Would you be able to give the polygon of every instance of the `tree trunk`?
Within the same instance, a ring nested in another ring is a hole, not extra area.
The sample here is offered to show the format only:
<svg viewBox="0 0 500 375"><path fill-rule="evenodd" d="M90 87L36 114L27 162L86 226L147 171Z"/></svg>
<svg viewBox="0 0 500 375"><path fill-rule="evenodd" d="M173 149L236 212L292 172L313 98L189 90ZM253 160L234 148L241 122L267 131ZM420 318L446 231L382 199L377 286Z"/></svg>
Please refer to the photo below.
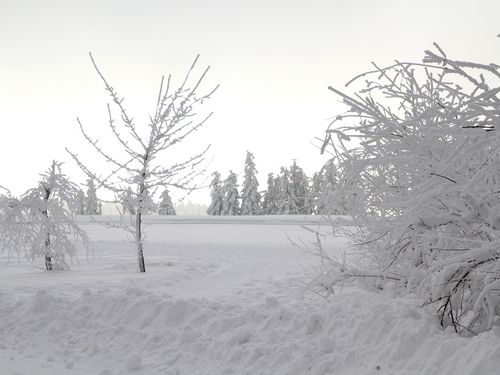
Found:
<svg viewBox="0 0 500 375"><path fill-rule="evenodd" d="M46 220L47 228L46 238L44 242L45 259L45 263L46 269L47 271L53 270L52 259L50 255L50 247L51 243L50 236L50 232L49 228L50 228L48 212L47 207L49 198L51 193L50 189L45 189L45 193L44 198L45 209L42 212Z"/></svg>
<svg viewBox="0 0 500 375"><path fill-rule="evenodd" d="M47 237L45 241L45 262L46 270L50 271L51 270L53 269L52 263L52 259L50 255L50 235L51 234L47 233Z"/></svg>
<svg viewBox="0 0 500 375"><path fill-rule="evenodd" d="M145 272L145 264L143 252L142 231L142 217L143 205L145 190L144 183L142 182L139 187L139 192L137 210L135 227L136 225L136 237L137 253L139 269L139 272ZM144 178L145 173L143 173L142 176Z"/></svg>
<svg viewBox="0 0 500 375"><path fill-rule="evenodd" d="M145 264L143 252L142 233L142 209L140 206L136 215L136 235L137 253L139 269L139 272L146 272L145 268Z"/></svg>

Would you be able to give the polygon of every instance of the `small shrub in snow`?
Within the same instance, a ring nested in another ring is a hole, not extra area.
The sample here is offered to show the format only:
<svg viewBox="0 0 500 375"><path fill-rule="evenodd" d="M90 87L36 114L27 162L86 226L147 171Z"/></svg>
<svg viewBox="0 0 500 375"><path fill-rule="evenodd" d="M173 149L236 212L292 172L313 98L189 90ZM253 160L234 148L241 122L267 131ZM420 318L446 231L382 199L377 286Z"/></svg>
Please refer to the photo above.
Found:
<svg viewBox="0 0 500 375"><path fill-rule="evenodd" d="M338 172L339 183L336 194L331 197L333 204L341 204L340 197L347 197L350 213L361 228L349 234L355 244L349 257L338 263L331 283L351 277L382 280L396 280L405 291L419 291L428 303L435 304L442 326L452 326L459 333L479 332L491 328L500 313L500 162L499 156L500 124L500 74L498 65L466 62L450 59L436 44L436 52L426 51L423 63L398 63L386 68L378 68L354 78L348 85L360 84L352 96L330 87L349 107L347 112L337 117L328 130L325 147L330 144Z"/></svg>

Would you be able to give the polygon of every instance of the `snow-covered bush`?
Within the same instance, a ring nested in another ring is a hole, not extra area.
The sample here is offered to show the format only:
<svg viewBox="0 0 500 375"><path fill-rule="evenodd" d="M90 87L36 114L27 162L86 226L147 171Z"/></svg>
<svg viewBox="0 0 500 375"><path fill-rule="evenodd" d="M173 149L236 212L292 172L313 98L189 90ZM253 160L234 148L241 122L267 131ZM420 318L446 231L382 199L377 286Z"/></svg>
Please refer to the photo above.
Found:
<svg viewBox="0 0 500 375"><path fill-rule="evenodd" d="M330 87L349 108L334 120L328 130L324 147L330 147L337 169L339 184L332 198L334 206L347 197L348 209L361 229L350 232L355 245L350 257L337 264L331 283L357 276L375 280L397 280L402 290L422 293L426 303L434 303L443 326L451 325L459 333L471 333L489 329L500 314L500 160L499 156L500 124L500 66L493 64L486 65L449 59L436 44L436 52L426 51L423 63L398 62L386 68L375 67L373 71L356 76L347 86L359 85L350 95Z"/></svg>
<svg viewBox="0 0 500 375"><path fill-rule="evenodd" d="M48 171L41 175L42 179L37 187L29 190L19 199L4 194L0 199L0 250L7 253L9 257L23 255L29 260L34 262L39 258L44 258L46 270L68 269L67 256L71 259L76 255L77 250L74 240L80 240L87 249L89 242L87 234L74 222L74 213L78 211L80 189L61 172L61 164L54 161Z"/></svg>

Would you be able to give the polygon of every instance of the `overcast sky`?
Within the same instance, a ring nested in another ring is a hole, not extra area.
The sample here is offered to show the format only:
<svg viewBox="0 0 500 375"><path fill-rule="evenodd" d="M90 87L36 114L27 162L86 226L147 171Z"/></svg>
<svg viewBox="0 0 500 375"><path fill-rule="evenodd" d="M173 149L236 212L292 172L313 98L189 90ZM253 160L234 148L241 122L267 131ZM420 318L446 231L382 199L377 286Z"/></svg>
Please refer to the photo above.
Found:
<svg viewBox="0 0 500 375"><path fill-rule="evenodd" d="M242 174L246 149L254 153L263 190L267 173L278 171L281 165L290 165L295 158L308 174L318 170L326 159L312 144L316 137L322 137L329 118L342 110L338 99L326 89L328 85L342 87L353 75L370 69L371 60L385 66L395 60L421 60L424 49L430 49L434 40L452 57L500 63L500 23L500 0L450 1L331 0L327 1L261 0L244 1L232 0L133 1L129 0L46 1L0 0L0 167L0 183L19 195L37 182L39 173L47 169L53 158L64 161L64 170L78 182L83 182L83 176L64 151L64 146L74 149L85 159L96 159L77 130L76 117L80 117L94 137L105 137L107 97L88 57L88 50L92 52L103 73L125 99L135 118L144 121L153 110L161 75L171 73L179 80L197 53L201 55L200 66L211 65L206 88L218 83L222 86L207 107L216 112L204 130L185 146L194 150L204 144L212 144L210 170L218 170L225 176L230 169ZM195 201L208 201L208 190L192 196Z"/></svg>

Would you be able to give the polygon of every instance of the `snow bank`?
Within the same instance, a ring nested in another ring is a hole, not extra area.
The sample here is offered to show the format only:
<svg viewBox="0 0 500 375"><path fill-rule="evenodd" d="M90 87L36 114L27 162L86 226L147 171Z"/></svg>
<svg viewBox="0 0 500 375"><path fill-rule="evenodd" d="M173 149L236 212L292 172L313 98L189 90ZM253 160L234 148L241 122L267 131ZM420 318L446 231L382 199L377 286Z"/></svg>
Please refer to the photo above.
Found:
<svg viewBox="0 0 500 375"><path fill-rule="evenodd" d="M84 290L80 295L69 297L50 291L40 291L22 300L10 298L2 303L0 364L15 351L14 362L25 356L40 356L58 374L68 370L68 365L77 370L98 371L110 373L179 374L434 374L452 375L479 374L497 374L500 366L500 327L473 339L460 338L450 331L441 332L433 320L410 300L397 300L361 290L348 290L325 304L311 298L302 299L283 293L282 284L271 292L255 291L243 300L184 299L156 293L139 287L119 289Z"/></svg>

